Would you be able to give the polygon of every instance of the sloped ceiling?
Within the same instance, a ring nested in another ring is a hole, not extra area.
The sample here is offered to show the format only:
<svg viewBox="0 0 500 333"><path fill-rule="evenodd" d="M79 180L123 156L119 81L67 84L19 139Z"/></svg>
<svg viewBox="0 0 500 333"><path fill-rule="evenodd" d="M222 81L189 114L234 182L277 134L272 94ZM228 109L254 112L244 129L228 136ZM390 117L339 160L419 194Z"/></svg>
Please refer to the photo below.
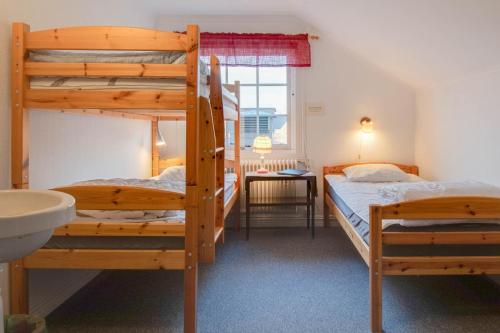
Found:
<svg viewBox="0 0 500 333"><path fill-rule="evenodd" d="M153 5L156 14L168 15L294 15L320 31L322 38L332 39L366 60L406 82L416 87L436 84L461 78L479 71L485 71L500 68L500 0L303 0L212 0L208 1L194 0L173 1L153 0L149 4Z"/></svg>

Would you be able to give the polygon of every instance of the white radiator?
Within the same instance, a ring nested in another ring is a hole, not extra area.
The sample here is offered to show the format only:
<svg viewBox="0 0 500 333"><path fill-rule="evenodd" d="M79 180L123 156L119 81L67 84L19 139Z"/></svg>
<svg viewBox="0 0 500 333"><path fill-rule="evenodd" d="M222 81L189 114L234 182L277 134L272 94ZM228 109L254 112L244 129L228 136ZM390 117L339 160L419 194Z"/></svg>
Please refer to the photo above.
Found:
<svg viewBox="0 0 500 333"><path fill-rule="evenodd" d="M251 202L263 202L268 203L277 202L281 202L285 200L297 200L297 194L301 197L305 197L305 183L298 183L294 181L270 181L266 182L253 182L251 185ZM305 161L294 159L273 159L271 160L264 160L264 167L270 171L280 171L289 168L303 168L308 166ZM241 160L242 181L241 185L242 203L245 202L245 184L244 180L247 172L257 171L261 166L260 160ZM275 206L273 207L252 207L252 213L281 213L286 212L296 214L303 210L295 207L285 206ZM243 203L242 209L246 206Z"/></svg>

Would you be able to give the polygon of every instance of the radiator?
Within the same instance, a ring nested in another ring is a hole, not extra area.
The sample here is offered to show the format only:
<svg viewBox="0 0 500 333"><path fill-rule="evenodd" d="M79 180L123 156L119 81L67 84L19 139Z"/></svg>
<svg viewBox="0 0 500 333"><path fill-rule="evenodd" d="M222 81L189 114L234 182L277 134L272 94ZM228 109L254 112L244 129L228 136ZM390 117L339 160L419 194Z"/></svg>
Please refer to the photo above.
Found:
<svg viewBox="0 0 500 333"><path fill-rule="evenodd" d="M271 203L276 202L281 202L285 200L299 200L298 196L305 198L305 182L298 183L294 181L271 181L267 182L255 182L251 183L251 202ZM269 160L264 160L264 167L270 171L280 171L289 168L301 168L308 167L307 162L295 159L273 159ZM281 206L276 206L272 207L252 207L252 214L257 214L284 213L301 214L303 207ZM261 167L261 160L241 160L241 169L242 180L241 184L242 202L245 202L245 183L244 181L246 173L256 171Z"/></svg>

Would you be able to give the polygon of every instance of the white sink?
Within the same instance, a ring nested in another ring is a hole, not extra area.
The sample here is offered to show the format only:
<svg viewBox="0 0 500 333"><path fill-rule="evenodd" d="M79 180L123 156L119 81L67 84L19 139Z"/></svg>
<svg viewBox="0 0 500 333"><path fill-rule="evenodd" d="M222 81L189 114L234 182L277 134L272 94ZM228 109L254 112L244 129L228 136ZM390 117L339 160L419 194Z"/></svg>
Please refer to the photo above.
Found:
<svg viewBox="0 0 500 333"><path fill-rule="evenodd" d="M41 247L48 241L52 234L54 229L70 222L75 216L75 201L73 197L67 194L60 192L48 190L6 190L0 192L0 263L7 262L20 258L29 254Z"/></svg>

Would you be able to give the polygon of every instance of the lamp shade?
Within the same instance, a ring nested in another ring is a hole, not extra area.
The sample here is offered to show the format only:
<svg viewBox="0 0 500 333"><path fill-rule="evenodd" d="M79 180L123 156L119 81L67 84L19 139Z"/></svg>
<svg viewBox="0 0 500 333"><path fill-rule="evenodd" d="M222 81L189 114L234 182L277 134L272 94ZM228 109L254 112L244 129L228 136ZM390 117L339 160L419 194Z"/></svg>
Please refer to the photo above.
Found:
<svg viewBox="0 0 500 333"><path fill-rule="evenodd" d="M272 149L272 140L269 136L265 135L260 135L256 137L255 138L253 142L253 151L256 153L262 154L271 153Z"/></svg>
<svg viewBox="0 0 500 333"><path fill-rule="evenodd" d="M162 146L166 144L166 142L159 128L157 128L156 139L156 146Z"/></svg>

